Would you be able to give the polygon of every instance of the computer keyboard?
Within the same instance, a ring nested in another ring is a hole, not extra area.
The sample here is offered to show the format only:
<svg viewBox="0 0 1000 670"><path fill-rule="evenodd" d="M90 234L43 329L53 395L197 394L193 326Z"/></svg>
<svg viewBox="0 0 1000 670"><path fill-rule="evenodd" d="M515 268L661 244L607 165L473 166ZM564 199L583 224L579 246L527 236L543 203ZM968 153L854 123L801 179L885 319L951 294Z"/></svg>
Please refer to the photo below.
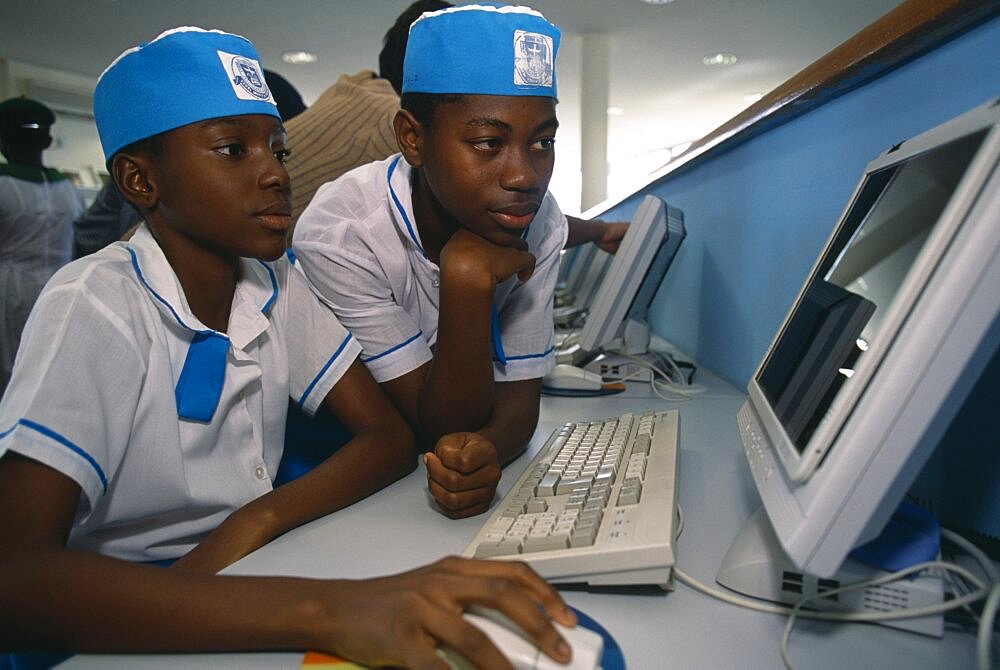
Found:
<svg viewBox="0 0 1000 670"><path fill-rule="evenodd" d="M550 582L598 585L658 585L665 589L672 588L673 547L676 524L676 489L679 418L677 410L623 415L599 421L570 422L554 431L463 552L464 557L524 560Z"/></svg>

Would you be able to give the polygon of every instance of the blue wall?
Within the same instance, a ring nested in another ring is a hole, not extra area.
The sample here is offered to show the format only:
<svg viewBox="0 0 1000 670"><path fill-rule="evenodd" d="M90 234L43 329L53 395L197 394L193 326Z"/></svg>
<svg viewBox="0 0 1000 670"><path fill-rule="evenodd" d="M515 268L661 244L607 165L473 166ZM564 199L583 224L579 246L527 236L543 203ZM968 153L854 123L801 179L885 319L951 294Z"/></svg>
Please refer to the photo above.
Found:
<svg viewBox="0 0 1000 670"><path fill-rule="evenodd" d="M684 211L688 235L652 306L650 320L653 330L710 369L741 388L745 386L852 193L867 163L886 149L1000 95L1000 17L883 76L737 146L668 176L601 215L602 220L628 220L645 193L656 194Z"/></svg>

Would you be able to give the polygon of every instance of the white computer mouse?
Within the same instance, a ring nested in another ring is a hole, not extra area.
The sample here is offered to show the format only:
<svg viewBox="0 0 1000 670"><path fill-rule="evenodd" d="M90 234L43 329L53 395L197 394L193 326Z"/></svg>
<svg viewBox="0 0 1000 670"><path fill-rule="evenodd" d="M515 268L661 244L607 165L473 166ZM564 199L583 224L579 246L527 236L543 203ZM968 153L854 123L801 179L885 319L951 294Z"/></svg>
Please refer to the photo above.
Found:
<svg viewBox="0 0 1000 670"><path fill-rule="evenodd" d="M576 390L600 390L604 383L600 375L569 364L560 363L555 366L553 370L542 378L542 386L555 389Z"/></svg>
<svg viewBox="0 0 1000 670"><path fill-rule="evenodd" d="M504 655L516 670L599 670L603 649L603 640L600 635L580 626L569 628L553 622L558 631L572 648L572 660L567 664L558 663L537 648L533 641L526 637L515 623L495 610L479 609L462 614L466 621L483 631ZM454 651L442 647L438 653L449 662L454 670L473 670L474 666Z"/></svg>

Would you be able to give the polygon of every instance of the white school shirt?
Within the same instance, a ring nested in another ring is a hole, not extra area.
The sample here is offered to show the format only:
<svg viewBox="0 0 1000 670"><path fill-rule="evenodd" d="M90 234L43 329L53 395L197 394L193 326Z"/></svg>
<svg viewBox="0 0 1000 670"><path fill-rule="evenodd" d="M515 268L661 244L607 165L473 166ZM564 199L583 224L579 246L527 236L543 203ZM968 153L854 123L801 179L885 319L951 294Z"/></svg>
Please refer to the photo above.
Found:
<svg viewBox="0 0 1000 670"><path fill-rule="evenodd" d="M302 275L283 258L271 264L244 258L231 309L221 394L210 421L180 419L175 391L195 331L211 332L191 313L176 275L144 224L129 242L118 242L61 269L43 291L28 322L10 385L0 404L0 447L44 463L78 482L82 491L68 546L135 561L173 559L187 552L237 508L270 491L281 455L289 396L311 414L356 357L361 347L315 296Z"/></svg>
<svg viewBox="0 0 1000 670"><path fill-rule="evenodd" d="M437 334L439 307L439 267L425 257L411 207L411 167L398 155L360 167L321 187L296 224L292 248L309 281L363 346L362 359L378 383L394 379L432 360ZM567 236L567 222L552 195L547 193L524 238L537 260L534 273L526 283L512 277L497 286L494 302L506 365L494 357L494 377L498 382L540 378L554 367L552 304L560 253Z"/></svg>

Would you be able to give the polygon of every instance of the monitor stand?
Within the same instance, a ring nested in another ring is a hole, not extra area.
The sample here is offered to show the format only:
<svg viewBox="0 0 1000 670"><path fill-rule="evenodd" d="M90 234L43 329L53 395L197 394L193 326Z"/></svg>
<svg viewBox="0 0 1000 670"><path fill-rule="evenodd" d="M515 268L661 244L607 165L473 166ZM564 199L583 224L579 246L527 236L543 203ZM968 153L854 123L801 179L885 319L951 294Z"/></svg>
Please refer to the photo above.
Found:
<svg viewBox="0 0 1000 670"><path fill-rule="evenodd" d="M719 584L735 592L752 598L790 605L794 605L800 598L851 583L877 578L889 574L848 557L835 575L829 578L819 578L801 571L790 561L781 547L763 508L759 508L748 520L725 556L716 578ZM831 598L817 598L808 604L808 609L850 612L884 612L938 605L944 601L943 584L941 577L921 573L920 576L840 594ZM877 622L883 625L936 637L943 637L943 614Z"/></svg>

